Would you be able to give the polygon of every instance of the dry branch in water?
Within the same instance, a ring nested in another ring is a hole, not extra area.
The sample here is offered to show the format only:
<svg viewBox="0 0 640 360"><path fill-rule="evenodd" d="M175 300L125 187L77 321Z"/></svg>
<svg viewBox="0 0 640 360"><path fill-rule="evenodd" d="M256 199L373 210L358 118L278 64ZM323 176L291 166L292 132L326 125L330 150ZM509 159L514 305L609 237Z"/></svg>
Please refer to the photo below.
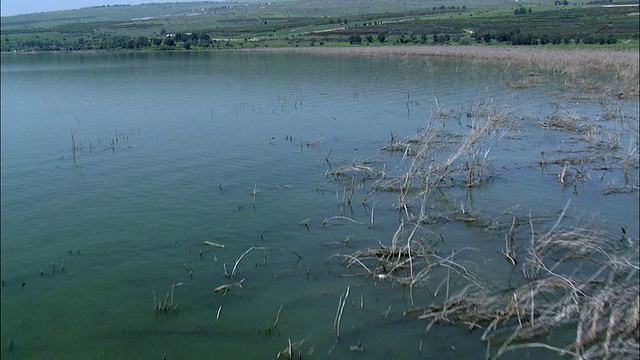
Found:
<svg viewBox="0 0 640 360"><path fill-rule="evenodd" d="M343 313L350 290L350 287L348 286L344 294L341 294L338 304L338 306L335 319L334 320L334 330L336 334L336 339L339 340L340 338L340 329L342 318Z"/></svg>
<svg viewBox="0 0 640 360"><path fill-rule="evenodd" d="M213 291L217 293L218 292L222 292L224 297L229 290L230 290L235 287L237 287L243 290L244 290L242 283L243 283L245 279L243 279L239 281L239 282L221 285L215 288Z"/></svg>

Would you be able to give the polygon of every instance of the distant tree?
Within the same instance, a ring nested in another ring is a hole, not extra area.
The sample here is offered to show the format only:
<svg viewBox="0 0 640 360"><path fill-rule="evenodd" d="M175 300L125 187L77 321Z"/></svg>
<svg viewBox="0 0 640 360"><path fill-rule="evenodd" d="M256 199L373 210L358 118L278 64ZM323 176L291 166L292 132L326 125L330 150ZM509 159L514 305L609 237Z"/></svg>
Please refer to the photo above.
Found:
<svg viewBox="0 0 640 360"><path fill-rule="evenodd" d="M380 43L384 43L386 39L386 35L385 37L384 33L379 33L377 36L378 40Z"/></svg>
<svg viewBox="0 0 640 360"><path fill-rule="evenodd" d="M532 38L530 34L520 34L520 33L513 36L512 37L511 43L514 45L532 45Z"/></svg>
<svg viewBox="0 0 640 360"><path fill-rule="evenodd" d="M351 35L349 38L350 45L351 44L360 44L362 41L362 39L360 35Z"/></svg>
<svg viewBox="0 0 640 360"><path fill-rule="evenodd" d="M551 41L549 36L547 34L543 34L539 40L539 42L541 45L545 45L549 43Z"/></svg>
<svg viewBox="0 0 640 360"><path fill-rule="evenodd" d="M517 15L522 15L527 13L528 12L527 9L522 6L520 6L514 10L514 14ZM531 8L529 8L529 12L531 12Z"/></svg>
<svg viewBox="0 0 640 360"><path fill-rule="evenodd" d="M373 35L369 34L365 36L366 40L368 43L372 43L373 41Z"/></svg>
<svg viewBox="0 0 640 360"><path fill-rule="evenodd" d="M499 42L509 42L511 37L510 34L504 33L506 32L502 32L494 37Z"/></svg>
<svg viewBox="0 0 640 360"><path fill-rule="evenodd" d="M163 44L166 46L173 47L175 44L175 42L173 38L171 37L167 37L163 40Z"/></svg>
<svg viewBox="0 0 640 360"><path fill-rule="evenodd" d="M397 39L397 43L405 44L409 42L410 41L409 39L404 36L406 35L400 35Z"/></svg>

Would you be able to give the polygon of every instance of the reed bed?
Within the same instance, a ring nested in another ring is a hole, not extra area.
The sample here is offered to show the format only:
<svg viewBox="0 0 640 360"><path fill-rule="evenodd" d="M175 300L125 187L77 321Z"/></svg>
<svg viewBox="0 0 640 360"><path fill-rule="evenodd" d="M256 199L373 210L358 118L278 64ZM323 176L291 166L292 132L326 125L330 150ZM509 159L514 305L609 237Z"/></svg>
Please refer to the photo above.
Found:
<svg viewBox="0 0 640 360"><path fill-rule="evenodd" d="M579 86L581 90L589 89L598 92L604 89L610 89L617 97L633 98L639 96L638 81L640 70L640 57L637 51L620 51L589 49L564 49L482 46L369 46L365 47L334 47L330 48L316 47L303 48L255 49L250 51L281 51L330 55L373 56L427 56L450 57L468 59L479 62L493 62L503 64L506 69L517 69L548 70L561 75L570 80L567 84L566 90L570 91L574 86ZM596 83L589 81L588 72L599 71L614 75ZM612 81L618 85L612 87Z"/></svg>

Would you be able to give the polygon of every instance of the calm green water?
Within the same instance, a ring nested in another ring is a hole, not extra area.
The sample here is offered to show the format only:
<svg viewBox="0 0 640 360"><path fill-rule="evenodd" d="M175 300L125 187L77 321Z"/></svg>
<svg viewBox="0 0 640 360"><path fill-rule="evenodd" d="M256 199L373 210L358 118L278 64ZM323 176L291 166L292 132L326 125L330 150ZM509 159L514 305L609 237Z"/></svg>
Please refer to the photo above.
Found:
<svg viewBox="0 0 640 360"><path fill-rule="evenodd" d="M446 208L462 201L479 213L494 217L508 210L550 217L547 229L570 197L570 219L595 216L616 234L621 225L638 237L638 193L602 195L605 185L625 183L621 172L593 171L575 194L557 183L558 166L545 172L536 166L541 150L549 153L572 146L570 134L540 129L539 123L558 106L601 121L604 127L618 127L619 120L601 120L602 105L563 97L552 86L513 90L501 67L473 64L451 59L393 57L375 58L234 52L218 53L93 54L12 56L2 57L2 205L1 209L2 273L2 357L19 359L118 358L218 358L241 359L274 358L289 343L306 339L300 350L304 358L476 358L486 350L478 335L456 327L439 327L425 334L426 323L401 314L410 307L406 293L391 284L349 274L332 256L389 243L398 226L397 194L376 193L365 207L359 203L366 189L357 190L352 207L340 206L344 184L322 179L328 169L378 155L392 132L406 138L432 121L464 135L467 126L452 119L432 120L436 105L457 111L472 103L491 102L515 111L523 125L492 150L496 179L481 189L454 188L435 203ZM491 279L509 266L498 255L504 236L456 222L431 225L448 240L442 251L476 246L485 257L474 269ZM342 320L341 340L335 345L334 321L338 300L348 285L351 290ZM163 299L174 283L175 312L156 314L154 298ZM323 218L345 215L367 226L344 220L322 227ZM428 306L433 300L426 290L415 295L417 306ZM234 286L225 296L214 288L242 280L243 289ZM620 102L621 115L638 112L631 104ZM230 280L223 273L231 272L237 259L250 248ZM625 147L636 140L632 131L619 142ZM369 226L371 207L375 207L375 226ZM224 248L201 245L206 241L223 244ZM277 328L269 331L282 305ZM349 349L360 342L365 352ZM72 152L72 132L79 151Z"/></svg>

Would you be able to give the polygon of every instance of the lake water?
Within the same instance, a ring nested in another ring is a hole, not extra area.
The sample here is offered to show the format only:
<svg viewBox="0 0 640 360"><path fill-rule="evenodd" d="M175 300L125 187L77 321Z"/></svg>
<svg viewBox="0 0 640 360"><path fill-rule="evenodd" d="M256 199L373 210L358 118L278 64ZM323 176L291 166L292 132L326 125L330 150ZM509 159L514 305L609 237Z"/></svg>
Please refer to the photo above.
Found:
<svg viewBox="0 0 640 360"><path fill-rule="evenodd" d="M571 133L540 128L540 123L559 109L588 118L621 135L616 154L637 153L637 103L618 99L604 104L593 97L565 96L557 83L528 87L514 87L511 75L522 76L530 71L442 58L393 56L377 58L277 53L226 52L220 53L165 53L54 54L2 57L1 178L2 357L19 359L118 358L180 359L207 358L251 359L272 358L296 341L303 358L478 358L486 349L478 334L457 326L437 326L425 334L426 322L402 313L411 307L406 289L345 269L335 255L389 244L399 225L398 193L376 192L361 204L370 182L356 188L351 207L343 201L349 189L326 172L367 158L390 171L402 161L402 155L381 152L393 132L402 140L429 126L464 135L469 129L465 116L437 116L438 112L460 112L483 105L510 111L520 124L491 149L492 181L481 187L450 186L432 200L433 212L464 206L490 220L505 214L532 215L545 219L538 224L542 230L550 228L569 199L568 220L579 223L592 218L616 239L622 226L634 239L638 237L638 192L604 195L608 186L626 184L619 162L609 171L586 165L584 182L564 187L557 181L562 165L538 166L543 150L551 162L584 147ZM472 267L484 279L506 280L510 267L498 252L504 244L504 231L485 231L483 227L458 221L436 221L425 226L447 239L435 249L445 254L468 246L482 254ZM334 327L338 302L349 286L350 292L341 320L340 341L336 343ZM415 306L429 306L433 300L430 293L442 279L434 279L431 290L415 291ZM513 357L544 358L550 353L520 352ZM155 308L166 299L172 304L166 313ZM631 184L637 184L637 163L631 172ZM613 107L617 110L614 119L603 115ZM228 292L213 289L232 283ZM202 245L207 241L225 246Z"/></svg>

